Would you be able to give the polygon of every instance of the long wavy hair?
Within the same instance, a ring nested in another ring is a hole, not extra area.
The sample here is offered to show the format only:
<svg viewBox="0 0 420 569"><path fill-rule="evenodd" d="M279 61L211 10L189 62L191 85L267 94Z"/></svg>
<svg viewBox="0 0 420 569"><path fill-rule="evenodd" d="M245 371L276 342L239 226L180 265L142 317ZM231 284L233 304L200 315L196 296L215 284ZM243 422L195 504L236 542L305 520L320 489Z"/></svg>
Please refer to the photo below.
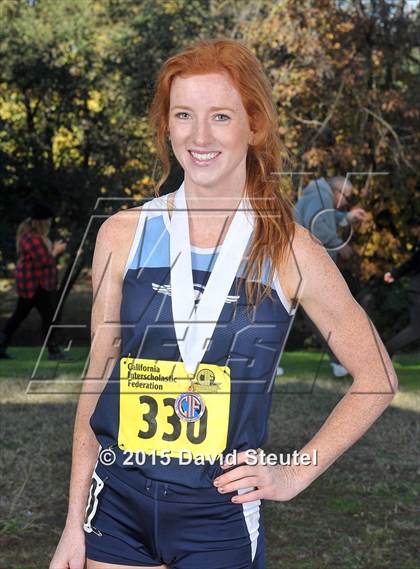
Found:
<svg viewBox="0 0 420 569"><path fill-rule="evenodd" d="M255 214L254 231L246 263L245 278L248 304L258 304L266 294L271 298L271 285L278 269L284 261L294 235L293 206L286 193L287 178L283 175L286 163L290 164L290 157L278 133L278 115L272 99L270 83L259 61L249 49L241 43L231 39L221 38L210 40L202 40L168 58L163 64L158 75L154 94L149 113L150 122L154 130L157 153L162 165L162 174L155 187L155 194L159 197L159 190L170 174L171 164L168 136L171 83L176 76L188 76L223 72L228 74L233 84L240 94L249 119L250 127L256 134L254 143L248 147L246 163L246 182L245 195L249 200ZM261 283L267 258L271 259L271 267L265 286Z"/></svg>

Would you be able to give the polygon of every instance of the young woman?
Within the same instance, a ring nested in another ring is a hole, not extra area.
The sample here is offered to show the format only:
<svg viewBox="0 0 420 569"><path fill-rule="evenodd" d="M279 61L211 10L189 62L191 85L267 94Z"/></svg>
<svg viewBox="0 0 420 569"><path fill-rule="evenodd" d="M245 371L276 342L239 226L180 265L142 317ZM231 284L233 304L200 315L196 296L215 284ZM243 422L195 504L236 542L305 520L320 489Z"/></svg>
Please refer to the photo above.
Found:
<svg viewBox="0 0 420 569"><path fill-rule="evenodd" d="M271 101L269 85L258 61L248 49L234 40L203 41L168 59L161 69L150 116L157 133L157 148L163 163L162 183L169 174L169 144L185 173L184 183L172 193L111 217L99 229L93 263L92 349L89 370L80 397L75 426L69 508L65 528L49 569L82 569L87 557L87 569L158 567L162 569L261 569L265 567L260 499L288 501L305 489L366 431L392 400L397 383L392 364L372 323L352 297L345 282L322 246L304 229L293 223L291 208L279 186L283 150L277 134L275 109ZM267 422L277 362L290 329L297 300L330 341L331 347L355 379L352 386L314 437L300 450L312 456L315 448L318 453L317 463L286 466L266 464L260 451L267 437ZM237 453L232 461L226 461L228 453Z"/></svg>
<svg viewBox="0 0 420 569"><path fill-rule="evenodd" d="M0 359L11 359L6 347L10 344L13 335L35 306L42 318L42 339L44 340L48 333L57 303L56 293L57 283L57 272L56 259L66 248L66 243L60 239L52 243L48 237L51 225L53 214L49 206L40 202L35 202L32 208L31 215L22 222L18 227L16 238L16 246L18 258L16 269L16 289L18 300L14 312L7 322L0 336ZM64 355L55 339L54 329L48 337L47 344L49 359L63 359Z"/></svg>

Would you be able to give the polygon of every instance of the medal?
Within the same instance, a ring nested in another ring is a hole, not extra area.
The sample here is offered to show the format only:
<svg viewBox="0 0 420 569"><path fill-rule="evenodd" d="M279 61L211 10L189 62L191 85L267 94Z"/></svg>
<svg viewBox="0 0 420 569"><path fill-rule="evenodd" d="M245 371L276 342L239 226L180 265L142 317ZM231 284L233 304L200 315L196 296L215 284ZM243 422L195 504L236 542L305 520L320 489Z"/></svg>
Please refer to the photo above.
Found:
<svg viewBox="0 0 420 569"><path fill-rule="evenodd" d="M180 419L190 422L194 422L200 420L205 410L205 404L203 399L199 393L194 391L193 381L195 376L191 376L190 381L190 385L187 392L180 393L175 400L174 408L175 412Z"/></svg>
<svg viewBox="0 0 420 569"><path fill-rule="evenodd" d="M191 390L187 392L181 393L175 400L174 408L177 415L180 419L190 422L194 422L200 420L205 410L205 404L200 394Z"/></svg>
<svg viewBox="0 0 420 569"><path fill-rule="evenodd" d="M197 306L195 300L189 233L188 212L183 182L175 195L170 228L170 249L171 269L170 273L172 297L172 308L177 341L182 360L188 374L195 374L208 346L245 252L254 227L253 215L247 215L247 209L252 209L247 199L242 199L234 215L203 293ZM196 406L201 399L204 408L203 398L195 391L191 382L188 393L183 393L182 401L185 409L190 408L190 403ZM186 398L191 391L197 399ZM178 409L180 417L182 410L180 403ZM193 412L186 411L187 415L194 416Z"/></svg>

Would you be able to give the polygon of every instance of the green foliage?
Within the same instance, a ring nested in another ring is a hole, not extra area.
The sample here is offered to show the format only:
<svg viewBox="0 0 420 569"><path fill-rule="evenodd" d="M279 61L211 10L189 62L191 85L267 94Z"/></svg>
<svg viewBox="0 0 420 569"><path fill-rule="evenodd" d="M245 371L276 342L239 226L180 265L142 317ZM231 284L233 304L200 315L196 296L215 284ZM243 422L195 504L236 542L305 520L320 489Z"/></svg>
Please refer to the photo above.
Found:
<svg viewBox="0 0 420 569"><path fill-rule="evenodd" d="M420 113L416 98L419 91L419 53L416 40L419 14L410 3L372 2L339 2L332 0L294 2L284 0L280 2L263 2L264 8L240 23L240 34L260 57L271 79L279 114L280 131L294 159L294 171L311 172L311 176L348 174L353 184L359 191L357 202L371 213L371 219L362 228L353 244L362 258L361 276L364 280L381 275L389 263L400 261L404 256L405 245L409 249L413 239L406 228L408 222L420 217L420 198L416 192L419 139L418 121ZM298 179L299 190L308 181L309 175Z"/></svg>
<svg viewBox="0 0 420 569"><path fill-rule="evenodd" d="M296 176L295 196L311 176L348 173L358 192L357 201L371 213L370 221L362 226L352 244L361 257L360 278L367 281L402 260L412 241L406 224L420 213L420 202L416 189L419 140L416 95L419 91L419 51L415 41L418 16L410 3L364 2L329 0L276 1L190 0L32 0L1 0L0 11L0 213L12 228L22 217L22 200L37 194L52 203L58 211L57 221L77 247L98 198L136 199L152 192L156 168L153 141L146 117L157 71L164 60L180 48L200 38L227 36L241 40L257 54L270 77L279 116L279 130L293 159L293 170L312 173L306 177ZM13 246L3 247L2 263L13 260ZM121 206L121 202L109 202L108 212ZM91 254L92 241L85 245Z"/></svg>

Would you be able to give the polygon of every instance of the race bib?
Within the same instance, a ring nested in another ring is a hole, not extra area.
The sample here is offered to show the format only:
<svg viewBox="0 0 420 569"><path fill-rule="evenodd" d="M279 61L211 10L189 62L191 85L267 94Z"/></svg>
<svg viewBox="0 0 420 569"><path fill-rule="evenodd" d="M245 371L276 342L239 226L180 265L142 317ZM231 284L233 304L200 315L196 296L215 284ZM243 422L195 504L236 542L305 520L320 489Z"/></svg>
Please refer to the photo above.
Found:
<svg viewBox="0 0 420 569"><path fill-rule="evenodd" d="M118 445L122 450L136 452L141 451L147 454L160 454L165 452L167 456L178 457L185 451L194 458L200 456L217 457L226 449L229 420L230 396L231 387L229 367L209 364L199 364L193 379L194 392L199 392L205 404L205 411L199 420L192 422L181 420L175 412L175 400L179 394L187 392L190 385L190 378L187 374L183 362L134 358L122 358L120 362L120 414L118 440Z"/></svg>

